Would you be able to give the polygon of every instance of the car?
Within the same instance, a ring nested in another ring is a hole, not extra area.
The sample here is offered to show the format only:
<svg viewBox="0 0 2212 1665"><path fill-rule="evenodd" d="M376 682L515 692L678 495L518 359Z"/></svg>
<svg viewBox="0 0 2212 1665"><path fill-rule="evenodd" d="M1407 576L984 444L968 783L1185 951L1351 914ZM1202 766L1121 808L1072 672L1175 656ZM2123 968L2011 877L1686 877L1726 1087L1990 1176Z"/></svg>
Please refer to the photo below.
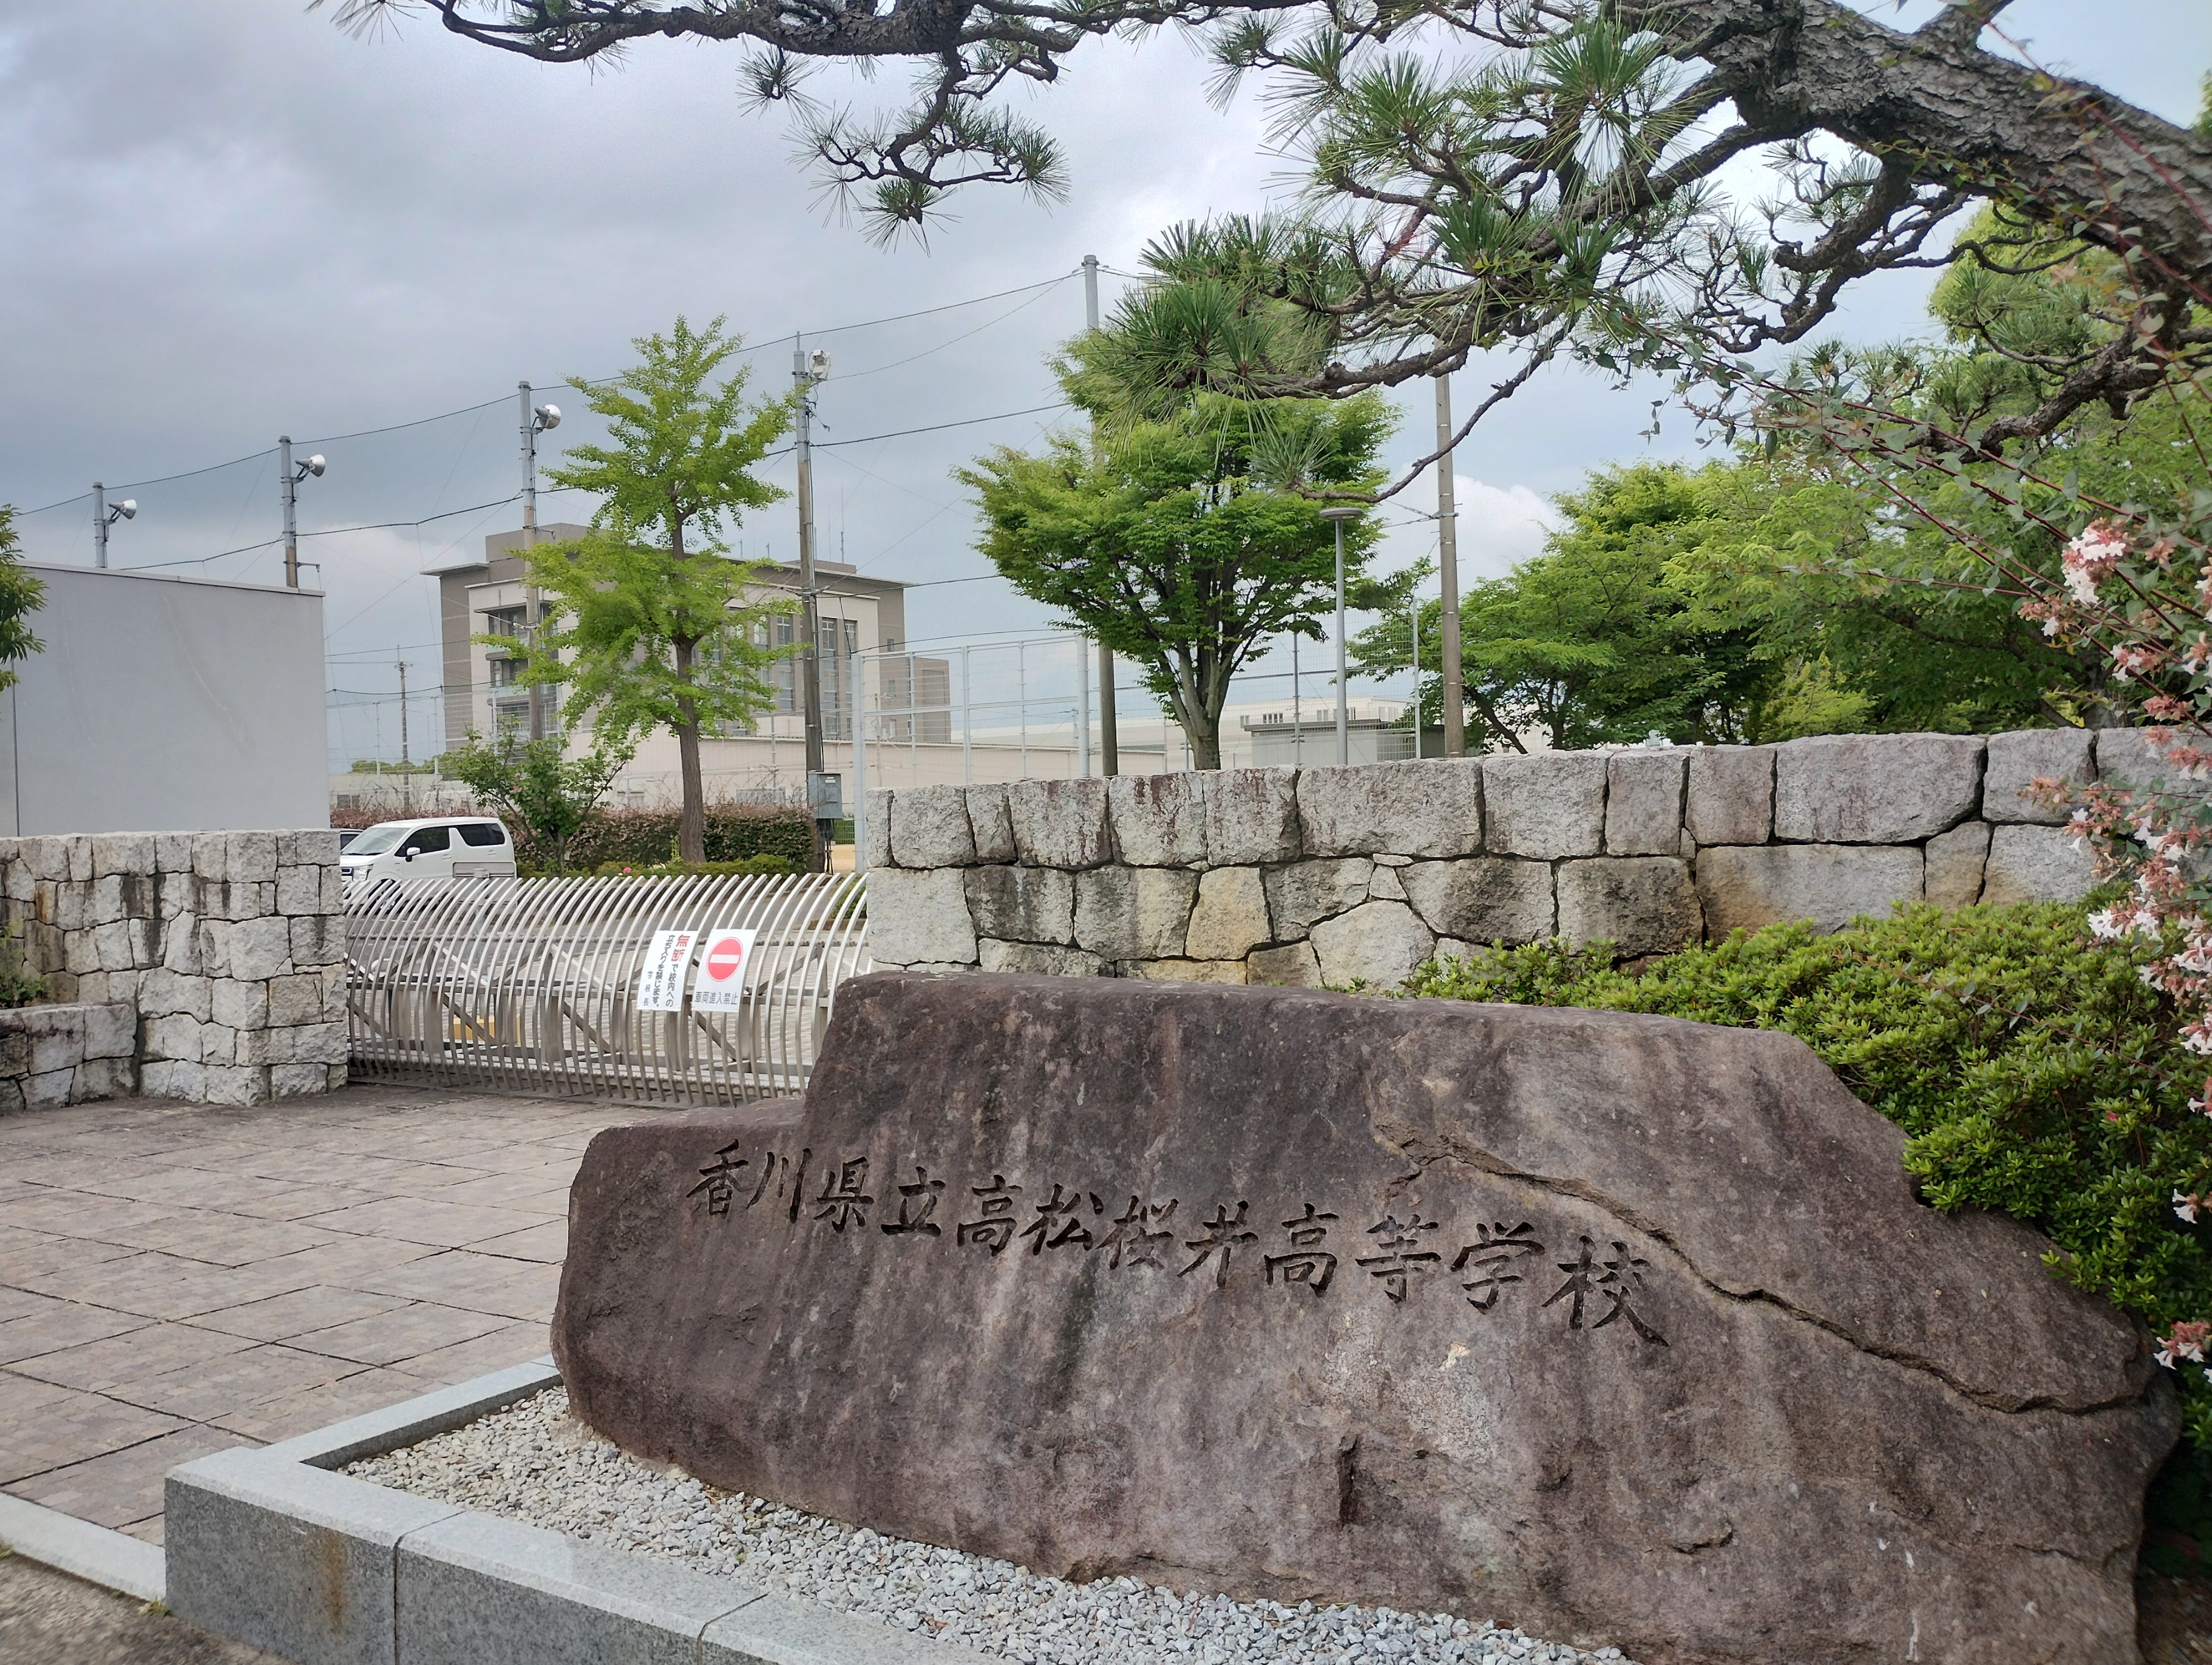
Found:
<svg viewBox="0 0 2212 1665"><path fill-rule="evenodd" d="M379 823L363 830L343 848L339 862L343 880L350 887L392 879L404 880L451 878L513 878L517 872L514 842L502 823L494 817L441 816Z"/></svg>

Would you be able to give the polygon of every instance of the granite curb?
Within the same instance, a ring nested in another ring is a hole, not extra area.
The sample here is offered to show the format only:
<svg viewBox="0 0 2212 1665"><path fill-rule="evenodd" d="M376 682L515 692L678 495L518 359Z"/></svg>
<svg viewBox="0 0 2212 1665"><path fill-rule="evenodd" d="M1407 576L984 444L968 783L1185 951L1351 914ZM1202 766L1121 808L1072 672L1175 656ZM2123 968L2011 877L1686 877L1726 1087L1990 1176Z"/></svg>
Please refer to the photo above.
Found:
<svg viewBox="0 0 2212 1665"><path fill-rule="evenodd" d="M413 1443L561 1382L547 1358L502 1370L266 1448L226 1450L174 1469L166 1481L167 1594L171 1611L202 1627L307 1665L574 1665L616 1657L665 1665L982 1665L983 1656L744 1583L387 1488L334 1471L351 1461Z"/></svg>
<svg viewBox="0 0 2212 1665"><path fill-rule="evenodd" d="M0 1492L0 1545L27 1559L145 1601L160 1601L166 1598L165 1552L156 1546L27 1500Z"/></svg>

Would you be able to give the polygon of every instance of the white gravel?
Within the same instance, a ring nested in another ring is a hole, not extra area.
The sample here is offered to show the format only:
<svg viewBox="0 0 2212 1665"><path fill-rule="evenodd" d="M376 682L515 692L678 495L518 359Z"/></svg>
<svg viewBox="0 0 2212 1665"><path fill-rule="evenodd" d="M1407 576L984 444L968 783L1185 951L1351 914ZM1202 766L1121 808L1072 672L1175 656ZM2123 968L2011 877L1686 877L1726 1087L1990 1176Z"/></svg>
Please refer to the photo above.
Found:
<svg viewBox="0 0 2212 1665"><path fill-rule="evenodd" d="M568 1415L566 1392L553 1388L462 1427L405 1449L352 1464L347 1472L376 1483L550 1528L593 1543L677 1559L713 1574L742 1574L749 1581L961 1646L1033 1665L1237 1665L1264 1661L1274 1665L1578 1665L1624 1661L1618 1648L1587 1653L1459 1617L1348 1606L1285 1605L1184 1594L1121 1577L1079 1585L1033 1574L1007 1562L896 1539L707 1485L629 1456Z"/></svg>

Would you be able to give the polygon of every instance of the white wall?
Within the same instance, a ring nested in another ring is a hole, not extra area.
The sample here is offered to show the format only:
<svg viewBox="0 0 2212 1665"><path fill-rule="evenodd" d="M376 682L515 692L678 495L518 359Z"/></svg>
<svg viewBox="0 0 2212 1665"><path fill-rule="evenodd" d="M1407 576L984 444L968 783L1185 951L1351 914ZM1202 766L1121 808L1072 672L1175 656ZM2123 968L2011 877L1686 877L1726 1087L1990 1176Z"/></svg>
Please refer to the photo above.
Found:
<svg viewBox="0 0 2212 1665"><path fill-rule="evenodd" d="M45 651L18 665L19 685L0 696L0 835L326 827L329 793L325 738L322 596L317 593L87 568L33 566L46 589L45 605L29 621Z"/></svg>

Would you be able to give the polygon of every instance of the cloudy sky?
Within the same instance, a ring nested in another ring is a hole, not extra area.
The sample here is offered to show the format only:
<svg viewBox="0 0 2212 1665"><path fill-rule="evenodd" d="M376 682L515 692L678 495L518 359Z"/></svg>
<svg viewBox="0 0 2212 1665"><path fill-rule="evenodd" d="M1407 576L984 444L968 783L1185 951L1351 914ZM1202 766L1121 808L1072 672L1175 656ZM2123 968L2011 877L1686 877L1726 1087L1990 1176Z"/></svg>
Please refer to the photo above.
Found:
<svg viewBox="0 0 2212 1665"><path fill-rule="evenodd" d="M1011 192L968 192L925 247L878 251L820 201L778 121L743 109L730 50L653 41L613 74L534 64L453 39L422 19L378 40L351 39L295 0L74 0L0 3L0 500L20 506L27 555L57 564L91 560L90 482L137 498L141 514L115 533L114 564L280 582L273 441L282 432L329 457L329 474L301 488L303 549L326 588L334 756L397 755L396 656L434 680L434 584L419 574L516 522L515 381L579 412L562 380L619 369L635 335L722 313L752 342L764 392L788 386L792 331L834 355L819 407L832 442L817 478L823 552L915 583L908 630L918 644L1043 629L1044 615L996 582L946 583L985 571L951 469L991 445L1034 441L1058 416L1026 412L1054 398L1044 355L1083 324L1082 256L1130 271L1146 238L1179 219L1263 204L1283 184L1249 100L1219 112L1204 100L1202 69L1176 39L1090 46L1036 104L1066 145L1073 193L1049 208ZM1548 499L1606 461L1693 453L1695 435L1679 416L1647 441L1648 398L1564 370L1524 392L1461 453L1463 562L1488 573L1540 548ZM2019 0L2007 22L2042 58L2173 118L2191 117L2212 53L2212 9L2199 0ZM1923 282L1899 277L1862 294L1843 332L1886 338L1917 326ZM747 526L747 548L793 555L794 519L786 505ZM1409 457L1431 418L1422 392L1399 448ZM1431 546L1425 526L1395 534L1400 560ZM552 497L541 518L575 513L576 500ZM434 725L434 701L415 707L418 732Z"/></svg>

